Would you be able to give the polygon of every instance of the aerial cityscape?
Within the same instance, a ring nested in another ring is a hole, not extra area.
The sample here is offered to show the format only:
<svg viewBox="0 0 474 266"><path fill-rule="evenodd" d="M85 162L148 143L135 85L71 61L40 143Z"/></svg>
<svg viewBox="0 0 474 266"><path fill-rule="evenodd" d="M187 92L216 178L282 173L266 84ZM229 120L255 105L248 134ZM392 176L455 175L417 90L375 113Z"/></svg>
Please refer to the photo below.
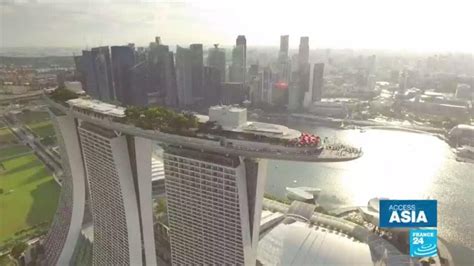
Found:
<svg viewBox="0 0 474 266"><path fill-rule="evenodd" d="M0 265L434 265L474 265L474 185L472 172L474 163L474 39L468 32L474 23L467 1L433 1L430 14L423 14L426 4L414 3L408 11L397 6L383 15L380 4L367 0L357 3L339 0L334 3L311 3L303 1L267 4L243 1L234 8L212 1L113 1L57 3L53 1L8 1L0 3L2 11L0 58ZM434 14L459 10L452 6L464 7L443 26ZM405 23L405 15L421 14L422 22ZM369 31L365 15L378 20ZM338 14L337 23L327 14ZM454 34L446 25L457 27ZM340 11L343 6L355 12Z"/></svg>

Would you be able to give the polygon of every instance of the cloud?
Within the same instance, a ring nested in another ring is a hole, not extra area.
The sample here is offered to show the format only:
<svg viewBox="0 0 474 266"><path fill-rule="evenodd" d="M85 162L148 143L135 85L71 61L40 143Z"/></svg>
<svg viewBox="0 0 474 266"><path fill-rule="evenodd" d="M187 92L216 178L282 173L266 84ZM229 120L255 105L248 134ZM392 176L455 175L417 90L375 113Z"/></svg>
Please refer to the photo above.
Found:
<svg viewBox="0 0 474 266"><path fill-rule="evenodd" d="M186 45L197 42L207 44L218 43L229 45L234 44L236 35L246 34L249 45L278 45L280 34L290 34L290 46L297 47L299 36L309 35L311 47L412 49L474 51L474 37L470 33L474 18L470 13L472 2L464 0L427 0L412 1L408 0L388 1L362 0L302 1L298 0L284 1L258 1L254 0L222 1L198 0L194 1L128 0L40 0L33 2L27 0L19 1L0 0L2 4L0 24L2 46L58 46L81 47L100 45L113 45L134 42L138 45L145 45L156 36L161 36L165 43Z"/></svg>

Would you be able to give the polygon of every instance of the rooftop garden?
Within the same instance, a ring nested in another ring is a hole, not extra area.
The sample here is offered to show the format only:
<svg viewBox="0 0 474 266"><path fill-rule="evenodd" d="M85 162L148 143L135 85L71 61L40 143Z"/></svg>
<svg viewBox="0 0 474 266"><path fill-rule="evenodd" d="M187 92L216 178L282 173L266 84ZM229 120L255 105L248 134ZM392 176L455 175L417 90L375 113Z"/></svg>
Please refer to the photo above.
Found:
<svg viewBox="0 0 474 266"><path fill-rule="evenodd" d="M215 140L221 137L232 139L236 139L266 143L290 147L302 147L309 148L320 147L320 137L304 133L299 138L291 139L286 139L277 137L273 137L247 132L236 132L223 130L221 126L214 121L209 121L205 123L199 123L197 117L191 113L182 113L174 111L165 107L159 106L142 107L140 106L129 106L124 110L125 117L121 118L115 118L114 121L130 124L143 129L152 130L156 130L161 132ZM50 98L57 102L63 102L80 97L67 89L59 88L49 94Z"/></svg>
<svg viewBox="0 0 474 266"><path fill-rule="evenodd" d="M186 135L193 135L198 126L198 120L196 116L191 113L179 113L161 106L153 107L148 107L128 106L125 111L125 122L144 129L159 130L168 133L176 133Z"/></svg>
<svg viewBox="0 0 474 266"><path fill-rule="evenodd" d="M79 95L62 87L60 87L49 93L49 97L53 100L57 102L64 103L69 100L74 99L79 97Z"/></svg>

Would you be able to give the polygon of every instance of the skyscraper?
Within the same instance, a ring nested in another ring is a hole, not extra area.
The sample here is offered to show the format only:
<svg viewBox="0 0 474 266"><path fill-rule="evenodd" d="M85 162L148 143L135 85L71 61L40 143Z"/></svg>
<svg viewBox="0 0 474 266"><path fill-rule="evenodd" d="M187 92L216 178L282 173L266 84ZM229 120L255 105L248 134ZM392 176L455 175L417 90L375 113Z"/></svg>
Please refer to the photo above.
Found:
<svg viewBox="0 0 474 266"><path fill-rule="evenodd" d="M208 66L209 67L204 67L204 104L209 107L209 106L216 105L220 102L219 101L221 93L221 73L217 68Z"/></svg>
<svg viewBox="0 0 474 266"><path fill-rule="evenodd" d="M91 51L83 50L82 55L80 60L76 60L80 63L79 65L81 69L80 71L83 75L83 88L87 93L89 95L94 98L99 99L100 95L98 89L95 70L94 61L92 57ZM77 69L77 64L76 67Z"/></svg>
<svg viewBox="0 0 474 266"><path fill-rule="evenodd" d="M127 102L130 102L130 105L142 106L147 106L150 102L149 95L152 90L152 82L149 64L146 60L141 62L140 62L133 66L130 71L130 79L131 89L132 93L130 99L127 100Z"/></svg>
<svg viewBox="0 0 474 266"><path fill-rule="evenodd" d="M220 91L221 89L220 98L220 102L223 104L229 105L236 104L240 104L245 100L247 99L248 95L248 90L245 84L240 82L224 82L226 83L221 83Z"/></svg>
<svg viewBox="0 0 474 266"><path fill-rule="evenodd" d="M288 58L289 42L289 35L282 35L280 38L280 47L279 58Z"/></svg>
<svg viewBox="0 0 474 266"><path fill-rule="evenodd" d="M197 98L202 98L206 96L204 93L203 88L203 66L204 68L203 61L203 45L201 44L191 44L189 49L190 49L191 54L192 76L192 83L193 97Z"/></svg>
<svg viewBox="0 0 474 266"><path fill-rule="evenodd" d="M176 75L177 85L178 105L181 107L187 106L193 104L194 100L193 95L193 90L192 67L192 55L189 49L177 46L176 51Z"/></svg>
<svg viewBox="0 0 474 266"><path fill-rule="evenodd" d="M111 46L112 62L112 70L114 79L114 83L116 98L116 100L125 105L132 105L131 99L133 93L131 83L131 71L132 67L136 64L134 47L129 45L125 46Z"/></svg>
<svg viewBox="0 0 474 266"><path fill-rule="evenodd" d="M269 104L273 103L272 96L273 85L274 79L274 74L271 68L266 66L263 70L263 76L261 97L261 101Z"/></svg>
<svg viewBox="0 0 474 266"><path fill-rule="evenodd" d="M298 57L298 64L303 66L308 63L309 63L309 37L305 36L304 36L300 38L299 50Z"/></svg>
<svg viewBox="0 0 474 266"><path fill-rule="evenodd" d="M236 40L236 45L232 52L232 64L230 67L229 80L232 82L240 82L245 83L246 81L246 39L244 35L239 35Z"/></svg>
<svg viewBox="0 0 474 266"><path fill-rule="evenodd" d="M243 55L243 65L246 65L246 52L247 44L245 35L238 35L237 39L236 40L236 46L242 46L244 50Z"/></svg>
<svg viewBox="0 0 474 266"><path fill-rule="evenodd" d="M170 51L168 54L168 64L169 68L167 68L167 73L169 73L169 79L167 79L167 87L166 100L166 104L167 106L176 107L178 106L178 94L177 87L176 70L175 65L174 56L173 52Z"/></svg>
<svg viewBox="0 0 474 266"><path fill-rule="evenodd" d="M116 99L113 78L111 60L110 54L108 45L103 47L97 47L91 49L91 55L93 63L95 76L95 80L97 85L97 89L100 100L108 102L114 101Z"/></svg>
<svg viewBox="0 0 474 266"><path fill-rule="evenodd" d="M148 97L153 98L149 100L158 104L171 106L175 107L177 102L175 81L173 80L174 63L171 59L168 45L163 45L160 38L156 36L156 41L150 44L150 49L148 55L148 61L150 84L149 82L150 87L148 93Z"/></svg>
<svg viewBox="0 0 474 266"><path fill-rule="evenodd" d="M322 95L323 83L324 67L324 63L316 63L318 64L314 64L313 73L312 95L312 102L317 101L321 101Z"/></svg>
<svg viewBox="0 0 474 266"><path fill-rule="evenodd" d="M296 80L292 80L290 89L290 95L293 94L294 103L292 106L296 109L302 108L305 93L309 92L310 76L309 51L309 37L301 37L300 40L298 58L298 67L297 72L294 76ZM293 88L293 93L291 91Z"/></svg>
<svg viewBox="0 0 474 266"><path fill-rule="evenodd" d="M216 68L220 73L220 78L221 82L225 82L226 80L226 64L225 51L222 49L218 48L218 44L214 44L214 48L210 48L208 54L208 66Z"/></svg>

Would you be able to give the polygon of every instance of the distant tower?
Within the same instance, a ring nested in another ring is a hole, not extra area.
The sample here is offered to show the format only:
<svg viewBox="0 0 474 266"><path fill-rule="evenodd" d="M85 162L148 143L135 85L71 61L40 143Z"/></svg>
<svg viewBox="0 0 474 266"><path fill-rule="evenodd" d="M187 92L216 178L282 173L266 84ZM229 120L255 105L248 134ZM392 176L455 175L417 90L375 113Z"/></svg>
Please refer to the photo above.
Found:
<svg viewBox="0 0 474 266"><path fill-rule="evenodd" d="M280 38L280 47L279 58L284 58L284 59L288 58L289 44L289 35L282 35Z"/></svg>
<svg viewBox="0 0 474 266"><path fill-rule="evenodd" d="M132 105L131 99L133 98L132 86L131 81L131 70L136 63L135 56L135 52L134 47L130 45L124 46L111 46L112 64L112 70L115 90L116 100L125 105Z"/></svg>
<svg viewBox="0 0 474 266"><path fill-rule="evenodd" d="M231 82L243 82L243 84L246 80L245 71L246 73L246 39L244 35L239 35L236 40L236 45L233 50L232 53L232 64L230 68L230 78L229 78Z"/></svg>
<svg viewBox="0 0 474 266"><path fill-rule="evenodd" d="M226 72L226 63L225 61L226 59L224 50L219 48L218 44L214 44L214 48L209 49L207 65L210 67L216 68L220 73L220 78L221 82L225 82Z"/></svg>
<svg viewBox="0 0 474 266"><path fill-rule="evenodd" d="M182 107L193 104L192 74L192 62L191 64L192 57L190 49L182 48L184 47L177 46L176 53L176 77L177 83L178 105Z"/></svg>
<svg viewBox="0 0 474 266"><path fill-rule="evenodd" d="M203 45L201 44L191 44L190 47L191 56L192 74L192 85L193 97L205 97L203 90Z"/></svg>
<svg viewBox="0 0 474 266"><path fill-rule="evenodd" d="M238 35L237 39L236 40L236 46L243 46L244 48L244 58L243 60L245 65L246 61L246 47L247 49L246 41L246 37L243 35Z"/></svg>
<svg viewBox="0 0 474 266"><path fill-rule="evenodd" d="M323 81L324 67L324 63L316 63L318 64L314 64L313 74L312 95L312 102L319 101L321 101L322 95Z"/></svg>
<svg viewBox="0 0 474 266"><path fill-rule="evenodd" d="M106 102L110 102L116 100L114 86L112 69L110 52L108 45L103 47L92 48L91 52L96 80L97 87L99 95L99 99Z"/></svg>
<svg viewBox="0 0 474 266"><path fill-rule="evenodd" d="M300 38L299 51L298 62L300 66L309 63L309 37L305 36L304 36Z"/></svg>
<svg viewBox="0 0 474 266"><path fill-rule="evenodd" d="M137 69L138 75L136 81L135 92L139 92L141 93L140 97L143 98L138 102L144 102L147 104L164 104L175 108L177 104L176 81L174 74L174 64L172 52L170 52L168 46L162 44L160 37L156 37L155 42L150 44L150 46L147 61L145 65L140 67L143 69Z"/></svg>

